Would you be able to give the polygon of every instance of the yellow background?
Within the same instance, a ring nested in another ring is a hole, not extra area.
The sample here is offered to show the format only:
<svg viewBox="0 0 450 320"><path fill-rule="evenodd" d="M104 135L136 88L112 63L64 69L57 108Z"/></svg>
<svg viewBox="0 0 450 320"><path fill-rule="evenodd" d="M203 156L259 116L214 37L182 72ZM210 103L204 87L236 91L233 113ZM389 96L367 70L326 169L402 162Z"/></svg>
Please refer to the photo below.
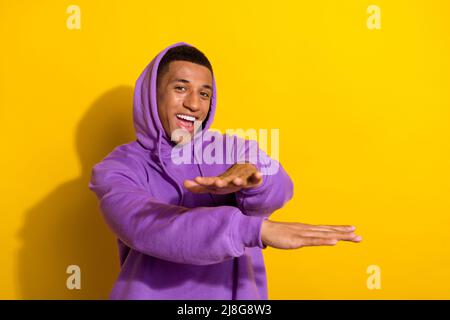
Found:
<svg viewBox="0 0 450 320"><path fill-rule="evenodd" d="M273 215L273 220L328 224L355 224L363 238L361 244L341 243L334 247L306 248L288 251L269 248L265 251L270 299L450 299L450 66L450 6L448 1L193 1L2 1L0 5L1 64L0 68L1 148L0 299L38 298L106 298L119 269L115 240L101 219L95 196L87 188L91 168L116 146L134 139L132 123L132 90L137 77L150 60L166 46L181 40L195 45L209 57L215 70L218 88L218 110L213 128L280 128L281 162L294 180L295 196L287 206ZM66 290L66 267L71 264L81 266L81 290ZM68 30L66 8L72 3L81 7L81 30ZM381 7L381 30L368 30L366 9L371 3ZM369 290L366 284L370 264L381 267L381 290Z"/></svg>

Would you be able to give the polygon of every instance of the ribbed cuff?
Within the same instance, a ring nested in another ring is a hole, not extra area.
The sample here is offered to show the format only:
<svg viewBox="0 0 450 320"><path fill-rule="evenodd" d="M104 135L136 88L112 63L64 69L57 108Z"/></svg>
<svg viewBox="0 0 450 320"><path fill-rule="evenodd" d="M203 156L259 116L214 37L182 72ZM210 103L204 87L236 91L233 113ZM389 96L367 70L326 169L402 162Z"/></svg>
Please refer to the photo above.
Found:
<svg viewBox="0 0 450 320"><path fill-rule="evenodd" d="M243 251L245 247L258 247L265 250L266 246L262 242L261 236L262 222L269 217L249 216L240 213L236 215L234 220L235 228L232 229L236 232L233 237L235 246L239 251Z"/></svg>

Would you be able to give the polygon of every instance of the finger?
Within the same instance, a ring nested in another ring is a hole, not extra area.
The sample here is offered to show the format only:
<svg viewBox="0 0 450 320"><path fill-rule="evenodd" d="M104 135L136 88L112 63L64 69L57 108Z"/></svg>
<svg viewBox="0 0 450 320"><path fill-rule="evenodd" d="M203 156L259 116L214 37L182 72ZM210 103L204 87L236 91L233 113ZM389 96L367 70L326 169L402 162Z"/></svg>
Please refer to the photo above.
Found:
<svg viewBox="0 0 450 320"><path fill-rule="evenodd" d="M300 247L309 246L332 246L336 245L337 241L338 240L333 239L319 238L309 237L307 238L301 238L300 243Z"/></svg>
<svg viewBox="0 0 450 320"><path fill-rule="evenodd" d="M186 188L195 187L200 185L195 181L191 180L185 180L183 184Z"/></svg>
<svg viewBox="0 0 450 320"><path fill-rule="evenodd" d="M308 224L295 222L289 222L277 221L277 223L294 226L300 230L322 231L327 232L335 232L340 230L336 230L319 226L317 225Z"/></svg>
<svg viewBox="0 0 450 320"><path fill-rule="evenodd" d="M339 231L344 232L355 231L356 229L356 227L351 225L317 225L316 227L323 229Z"/></svg>
<svg viewBox="0 0 450 320"><path fill-rule="evenodd" d="M321 231L328 232L353 232L356 230L355 226L347 225L316 225L303 223L295 222L289 222L277 221L277 223L294 226L301 230Z"/></svg>
<svg viewBox="0 0 450 320"><path fill-rule="evenodd" d="M312 237L317 238L317 237L329 239L334 239L338 240L351 241L357 237L357 235L351 232L350 233L344 232L333 232L313 231L304 231L299 234L303 237Z"/></svg>
<svg viewBox="0 0 450 320"><path fill-rule="evenodd" d="M233 184L237 186L242 186L244 181L243 180L243 179L239 177L235 177L232 181Z"/></svg>
<svg viewBox="0 0 450 320"><path fill-rule="evenodd" d="M194 179L197 183L202 185L207 186L213 185L218 178L216 177L201 177L199 176Z"/></svg>
<svg viewBox="0 0 450 320"><path fill-rule="evenodd" d="M255 172L250 176L248 180L250 181L248 182L255 184L260 184L258 183L262 182L262 173L258 171L256 172Z"/></svg>
<svg viewBox="0 0 450 320"><path fill-rule="evenodd" d="M259 186L262 182L262 178L257 179L256 177L255 179L255 174L252 174L245 180L244 181L241 185L243 188L253 188Z"/></svg>
<svg viewBox="0 0 450 320"><path fill-rule="evenodd" d="M224 176L219 176L220 180L221 179L228 184L234 184L234 180L238 178L238 176L233 174L234 175Z"/></svg>
<svg viewBox="0 0 450 320"><path fill-rule="evenodd" d="M243 173L244 174L234 174L226 178L230 179L229 180L229 182L236 186L240 186L243 187L247 185L247 180L248 182L249 177L247 174Z"/></svg>
<svg viewBox="0 0 450 320"><path fill-rule="evenodd" d="M183 184L186 189L191 192L196 193L205 193L210 192L207 188L201 185L200 185L194 181L190 180L185 180Z"/></svg>
<svg viewBox="0 0 450 320"><path fill-rule="evenodd" d="M218 178L213 182L215 183L211 186L218 188L222 188L228 186L228 182L227 182L220 178Z"/></svg>

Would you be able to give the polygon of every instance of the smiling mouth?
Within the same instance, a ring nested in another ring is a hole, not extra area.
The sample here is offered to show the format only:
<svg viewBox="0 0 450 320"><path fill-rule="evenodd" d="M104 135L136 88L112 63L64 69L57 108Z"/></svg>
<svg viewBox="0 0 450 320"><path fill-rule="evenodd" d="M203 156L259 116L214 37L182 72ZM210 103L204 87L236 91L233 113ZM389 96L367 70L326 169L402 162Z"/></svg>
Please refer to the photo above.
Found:
<svg viewBox="0 0 450 320"><path fill-rule="evenodd" d="M197 119L196 117L183 114L176 114L178 125L182 128L186 130L191 133L193 132L194 128L194 123Z"/></svg>

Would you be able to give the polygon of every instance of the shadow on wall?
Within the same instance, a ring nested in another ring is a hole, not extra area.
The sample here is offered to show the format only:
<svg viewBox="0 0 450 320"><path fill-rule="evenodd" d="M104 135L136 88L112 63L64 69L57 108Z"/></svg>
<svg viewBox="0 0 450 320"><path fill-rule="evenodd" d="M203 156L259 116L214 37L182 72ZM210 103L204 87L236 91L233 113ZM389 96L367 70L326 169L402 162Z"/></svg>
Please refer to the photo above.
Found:
<svg viewBox="0 0 450 320"><path fill-rule="evenodd" d="M22 244L18 258L18 266L20 291L22 299L107 299L110 291L119 271L119 261L115 238L104 222L99 210L97 198L88 188L92 166L101 160L117 146L135 140L132 118L132 110L133 88L126 86L121 86L106 92L94 102L79 124L76 133L76 146L82 169L81 176L58 186L38 203L26 212L24 225L19 234ZM68 265L78 265L81 269L81 290L68 290L65 282L69 276L66 272Z"/></svg>

